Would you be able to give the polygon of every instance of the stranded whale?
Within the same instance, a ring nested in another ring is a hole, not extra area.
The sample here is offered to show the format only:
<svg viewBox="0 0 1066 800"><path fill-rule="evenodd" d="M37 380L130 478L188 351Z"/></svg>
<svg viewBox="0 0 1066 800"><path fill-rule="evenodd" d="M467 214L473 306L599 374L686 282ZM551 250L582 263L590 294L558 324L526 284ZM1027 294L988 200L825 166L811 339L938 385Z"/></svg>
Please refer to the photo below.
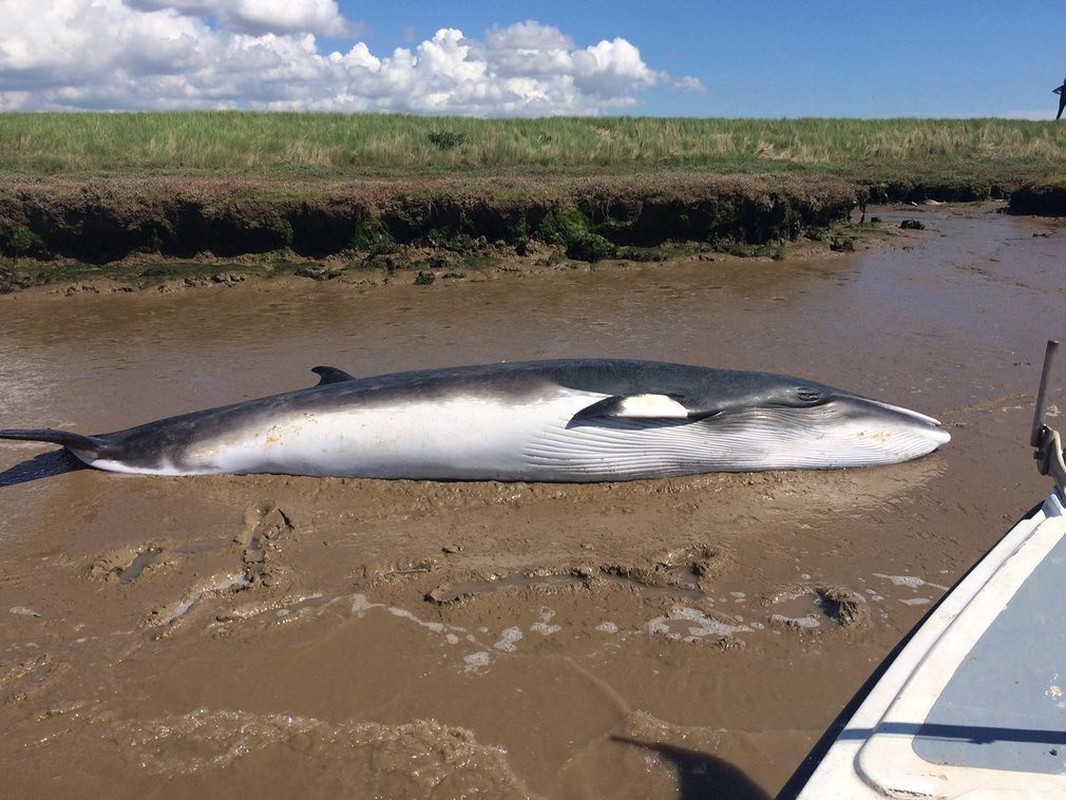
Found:
<svg viewBox="0 0 1066 800"><path fill-rule="evenodd" d="M104 470L146 474L264 473L406 479L558 481L622 480L721 471L845 468L898 462L926 455L951 438L938 421L916 412L813 382L781 375L632 360L586 359L520 362L438 369L356 378L334 367L315 367L321 381L314 387L164 419L112 433L90 436L51 429L0 430L0 438L45 441L63 445L85 463Z"/></svg>

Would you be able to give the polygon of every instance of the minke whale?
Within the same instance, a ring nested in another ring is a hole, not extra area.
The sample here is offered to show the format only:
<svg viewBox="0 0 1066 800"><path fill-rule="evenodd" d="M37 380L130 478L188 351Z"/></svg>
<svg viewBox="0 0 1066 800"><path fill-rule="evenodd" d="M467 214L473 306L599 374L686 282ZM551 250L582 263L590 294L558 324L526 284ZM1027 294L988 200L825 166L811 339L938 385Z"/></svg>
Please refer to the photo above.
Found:
<svg viewBox="0 0 1066 800"><path fill-rule="evenodd" d="M723 471L848 468L900 462L927 454L951 439L937 420L910 410L814 382L788 376L636 360L584 359L503 363L408 372L358 378L333 367L314 367L321 381L310 388L163 419L116 432L90 436L53 429L0 429L0 438L52 442L63 446L89 466L118 472L173 476L216 473L275 473L297 475L410 479L589 482L639 479Z"/></svg>

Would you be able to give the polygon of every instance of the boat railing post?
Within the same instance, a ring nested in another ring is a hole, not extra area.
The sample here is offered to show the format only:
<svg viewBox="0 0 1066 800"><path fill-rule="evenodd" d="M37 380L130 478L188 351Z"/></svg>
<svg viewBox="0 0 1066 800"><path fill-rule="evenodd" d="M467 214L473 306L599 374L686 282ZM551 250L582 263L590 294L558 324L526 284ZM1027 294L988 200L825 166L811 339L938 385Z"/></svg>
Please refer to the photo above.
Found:
<svg viewBox="0 0 1066 800"><path fill-rule="evenodd" d="M1051 369L1059 344L1059 340L1048 340L1046 348L1040 382L1036 400L1030 443L1032 447L1039 447L1043 438L1043 430L1046 426L1045 421L1047 394L1049 386Z"/></svg>
<svg viewBox="0 0 1066 800"><path fill-rule="evenodd" d="M1050 475L1055 481L1060 492L1066 493L1066 465L1063 460L1062 445L1059 433L1051 429L1046 423L1047 397L1054 358L1059 344L1058 340L1049 340L1047 344L1038 392L1030 441L1031 445L1035 448L1034 457L1038 463L1038 469L1042 475Z"/></svg>

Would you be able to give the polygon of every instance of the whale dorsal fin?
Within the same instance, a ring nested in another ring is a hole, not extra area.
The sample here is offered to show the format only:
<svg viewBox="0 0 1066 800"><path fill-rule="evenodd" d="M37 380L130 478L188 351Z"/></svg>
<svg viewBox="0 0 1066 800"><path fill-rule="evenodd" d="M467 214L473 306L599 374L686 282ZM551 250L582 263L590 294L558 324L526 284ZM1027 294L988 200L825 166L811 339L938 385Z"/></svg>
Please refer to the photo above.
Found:
<svg viewBox="0 0 1066 800"><path fill-rule="evenodd" d="M312 368L312 372L320 376L320 380L317 386L321 386L355 380L355 377L344 371L332 366L317 366Z"/></svg>
<svg viewBox="0 0 1066 800"><path fill-rule="evenodd" d="M646 393L642 394L609 396L592 404L581 410L571 418L571 424L579 422L605 418L630 419L689 420L693 418L692 413L677 396L665 394Z"/></svg>

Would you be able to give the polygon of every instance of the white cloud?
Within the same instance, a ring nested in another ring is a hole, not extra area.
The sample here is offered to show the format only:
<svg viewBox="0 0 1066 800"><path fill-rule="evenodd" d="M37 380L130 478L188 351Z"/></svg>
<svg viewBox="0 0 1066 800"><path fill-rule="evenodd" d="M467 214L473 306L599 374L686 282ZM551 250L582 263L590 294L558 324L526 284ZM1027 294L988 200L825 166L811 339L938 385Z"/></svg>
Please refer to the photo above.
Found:
<svg viewBox="0 0 1066 800"><path fill-rule="evenodd" d="M637 48L624 39L617 38L610 42L605 40L578 53L575 57L576 72L575 79L579 88L592 95L608 99L639 89L650 87L660 80L662 76L652 72L642 60Z"/></svg>
<svg viewBox="0 0 1066 800"><path fill-rule="evenodd" d="M185 15L215 19L220 27L246 33L297 33L306 32L336 36L357 33L361 27L344 19L335 0L126 0L126 5L133 9L154 10L171 9Z"/></svg>
<svg viewBox="0 0 1066 800"><path fill-rule="evenodd" d="M246 30L253 32L310 32L335 36L344 35L348 30L349 25L341 15L335 0L235 0L229 3L224 18L230 18Z"/></svg>
<svg viewBox="0 0 1066 800"><path fill-rule="evenodd" d="M649 68L635 45L619 37L581 48L559 29L532 21L489 30L482 40L468 38L458 29L445 28L411 48L398 47L389 54L373 54L364 42L356 42L345 52L322 53L315 35L356 35L360 25L342 17L332 0L54 0L6 0L5 25L0 32L0 110L236 108L441 113L483 116L585 114L635 105L637 93L659 85L671 90L703 90L696 78L672 76Z"/></svg>
<svg viewBox="0 0 1066 800"><path fill-rule="evenodd" d="M557 29L534 21L515 24L504 29L494 28L487 33L485 43L485 58L492 69L501 76L520 76L524 77L568 74L573 67L574 42Z"/></svg>

